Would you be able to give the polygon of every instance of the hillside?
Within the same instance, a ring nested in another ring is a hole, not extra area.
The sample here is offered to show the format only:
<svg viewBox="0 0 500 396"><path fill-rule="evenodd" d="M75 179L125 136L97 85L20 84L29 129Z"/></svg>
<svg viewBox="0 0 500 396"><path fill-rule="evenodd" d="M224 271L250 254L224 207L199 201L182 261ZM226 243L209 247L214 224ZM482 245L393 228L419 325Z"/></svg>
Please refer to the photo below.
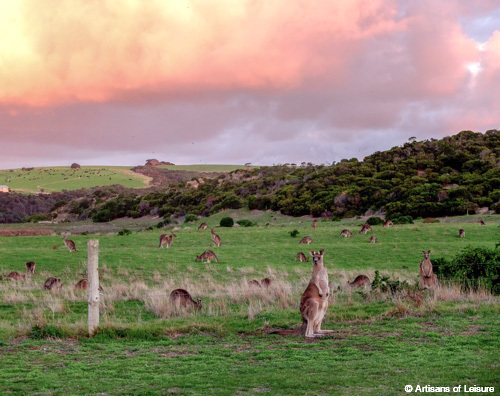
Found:
<svg viewBox="0 0 500 396"><path fill-rule="evenodd" d="M293 216L307 215L338 218L381 213L395 220L408 216L415 218L493 212L500 213L500 134L496 129L483 133L464 131L450 137L420 141L411 140L403 145L369 155L361 161L355 158L342 160L331 165L314 165L310 163L294 166L289 164L236 170L218 175L213 173L212 178L187 173L192 179L174 178L168 184L158 181L155 189L135 190L116 186L91 190L81 193L78 198L63 199L49 210L36 211L36 204L26 215L40 213L61 218L61 212L73 214L73 219L91 219L100 222L122 217L139 217L145 215L160 215L167 219L171 216L189 213L206 216L224 209L246 208L265 210L269 209ZM0 194L0 204L8 206L20 198L13 194ZM159 172L179 172L161 167L147 167ZM4 217L0 222L12 222ZM16 221L21 221L24 217L18 216Z"/></svg>
<svg viewBox="0 0 500 396"><path fill-rule="evenodd" d="M0 184L8 185L12 192L35 193L47 193L83 189L87 189L100 186L121 185L128 188L147 188L151 179L147 175L142 175L132 171L131 167L103 166L86 166L81 168L61 167L47 167L0 170Z"/></svg>

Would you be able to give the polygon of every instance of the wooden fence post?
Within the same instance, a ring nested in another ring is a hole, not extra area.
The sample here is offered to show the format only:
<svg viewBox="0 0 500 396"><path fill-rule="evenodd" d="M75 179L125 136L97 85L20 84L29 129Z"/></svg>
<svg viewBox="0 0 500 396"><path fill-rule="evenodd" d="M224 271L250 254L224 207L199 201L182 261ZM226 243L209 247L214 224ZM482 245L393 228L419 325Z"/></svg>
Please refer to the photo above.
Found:
<svg viewBox="0 0 500 396"><path fill-rule="evenodd" d="M89 337L93 336L95 331L99 325L99 305L100 301L99 292L99 280L98 265L99 245L99 241L95 239L88 240L88 264L87 268L88 290L88 327Z"/></svg>

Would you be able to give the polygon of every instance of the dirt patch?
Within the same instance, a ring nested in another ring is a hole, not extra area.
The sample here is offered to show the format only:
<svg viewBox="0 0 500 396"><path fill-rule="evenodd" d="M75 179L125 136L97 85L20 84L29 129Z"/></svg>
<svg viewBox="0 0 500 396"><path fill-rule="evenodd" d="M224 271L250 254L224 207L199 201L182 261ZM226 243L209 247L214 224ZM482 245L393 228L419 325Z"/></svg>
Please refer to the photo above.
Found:
<svg viewBox="0 0 500 396"><path fill-rule="evenodd" d="M10 237L19 236L33 236L52 235L56 235L55 231L47 228L14 228L10 229L0 229L0 236Z"/></svg>

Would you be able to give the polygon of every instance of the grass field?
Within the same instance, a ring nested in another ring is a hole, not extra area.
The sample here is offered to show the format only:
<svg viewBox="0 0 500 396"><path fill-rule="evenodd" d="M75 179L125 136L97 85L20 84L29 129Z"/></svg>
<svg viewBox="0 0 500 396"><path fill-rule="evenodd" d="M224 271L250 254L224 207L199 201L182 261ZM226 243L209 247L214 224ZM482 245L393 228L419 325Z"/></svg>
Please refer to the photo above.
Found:
<svg viewBox="0 0 500 396"><path fill-rule="evenodd" d="M0 183L9 186L11 191L31 193L63 191L63 189L70 190L74 190L82 188L88 188L118 184L131 188L142 188L149 187L149 178L143 175L133 172L130 167L86 166L79 169L72 169L69 167L52 167L34 168L30 170L12 169L14 170L0 170Z"/></svg>
<svg viewBox="0 0 500 396"><path fill-rule="evenodd" d="M230 172L241 169L247 169L248 167L241 165L229 165L207 164L200 164L196 165L162 165L157 167L172 170L182 171L209 172Z"/></svg>
<svg viewBox="0 0 500 396"><path fill-rule="evenodd" d="M452 257L467 245L493 248L500 240L500 216L484 216L487 226L480 226L473 217L443 219L442 223L401 225L386 229L373 227L378 244L369 244L369 235L358 234L362 220L336 222L320 221L316 230L311 229L311 221L255 212L226 212L205 220L213 228L226 214L258 222L257 227L215 228L224 243L219 249L211 247L210 230L196 231L200 223L179 225L174 229L135 230L129 235L106 234L96 235L71 235L79 252L71 253L65 248L61 236L0 237L0 272L3 276L12 271L24 272L27 260L37 262L37 274L22 282L0 281L0 392L54 394L279 394L403 394L405 385L458 386L494 386L498 393L500 374L498 363L499 335L499 299L484 292L467 293L452 285L446 285L434 292L412 292L392 294L347 289L345 283L361 272L373 278L374 271L416 283L423 250L432 250L431 258ZM325 248L325 262L334 290L323 328L336 331L331 335L311 341L299 336L281 336L270 334L270 330L296 328L301 320L298 310L298 301L309 280L312 264L293 261L297 252ZM86 240L95 238L100 242L99 271L104 291L101 297L101 326L95 338L87 338L87 293L73 290L73 285L86 274ZM168 293L178 287L188 289L195 298L203 298L203 308L199 311L178 310L168 304ZM44 291L41 286L48 276L61 277L64 286L61 292ZM215 250L221 264L195 262L195 257L208 249ZM177 235L169 249L158 249L159 234L172 232ZM249 280L270 277L274 283L268 290L249 286ZM354 231L354 238L338 238L343 227ZM315 242L308 246L297 244L304 235L310 235ZM466 229L467 238L458 238L458 228ZM289 236L293 229L300 231L296 239Z"/></svg>

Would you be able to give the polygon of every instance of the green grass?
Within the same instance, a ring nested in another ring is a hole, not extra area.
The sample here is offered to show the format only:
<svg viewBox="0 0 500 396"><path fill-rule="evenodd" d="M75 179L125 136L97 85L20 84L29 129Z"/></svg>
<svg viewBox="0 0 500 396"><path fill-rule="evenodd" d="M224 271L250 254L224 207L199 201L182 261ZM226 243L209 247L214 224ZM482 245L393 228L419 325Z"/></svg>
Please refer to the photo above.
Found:
<svg viewBox="0 0 500 396"><path fill-rule="evenodd" d="M69 167L51 167L35 168L29 171L24 171L20 169L6 170L0 170L0 184L4 184L10 187L11 191L31 193L42 192L52 192L66 190L73 190L83 188L88 188L118 184L131 188L144 188L149 186L147 179L142 175L132 172L130 167L86 166L79 169L72 169Z"/></svg>
<svg viewBox="0 0 500 396"><path fill-rule="evenodd" d="M402 394L406 384L439 386L472 385L499 387L498 350L500 346L499 299L485 294L469 295L454 289L437 293L423 292L421 302L408 294L394 295L347 290L344 282L362 272L372 277L374 270L415 283L423 250L431 250L431 258L451 257L468 245L494 248L500 239L500 216L484 216L486 226L479 226L476 218L444 219L442 223L401 225L386 229L373 227L378 244L369 244L369 235L359 235L362 220L336 222L320 221L316 230L311 229L311 220L291 218L270 213L242 211L227 211L205 220L212 228L225 216L232 215L236 220L246 218L258 223L257 227L215 228L224 243L219 249L211 247L210 230L196 231L200 221L171 230L135 231L129 236L117 236L115 223L112 234L92 235L72 235L79 252L71 253L65 248L61 236L0 237L0 273L4 275L13 270L24 272L26 260L37 262L37 274L23 284L0 280L0 393L83 394L212 394L223 395L264 393L273 395L336 394ZM271 329L295 328L301 321L297 302L310 277L311 264L293 261L297 252L325 248L325 263L335 292L322 328L335 330L331 336L309 341L300 336L280 336L268 334ZM86 274L86 241L93 238L100 239L99 269L102 286L101 326L93 339L87 339L87 293L73 290L73 285ZM203 309L198 312L162 311L161 303L176 287L184 287L203 300ZM246 281L270 276L276 283L268 295L248 289ZM63 291L53 293L40 289L47 276L59 276L63 281ZM219 256L220 264L195 263L194 258L209 248ZM173 232L177 235L169 249L158 249L159 234ZM338 238L343 227L354 231L354 238ZM308 246L297 244L304 235L310 235L315 242ZM466 239L458 238L458 228L466 229ZM289 231L299 230L298 238L290 238ZM67 224L67 230L77 230L77 225Z"/></svg>
<svg viewBox="0 0 500 396"><path fill-rule="evenodd" d="M247 167L243 165L239 165L207 164L200 164L196 165L162 165L157 167L171 170L184 171L207 172L229 172L242 169L247 169Z"/></svg>

